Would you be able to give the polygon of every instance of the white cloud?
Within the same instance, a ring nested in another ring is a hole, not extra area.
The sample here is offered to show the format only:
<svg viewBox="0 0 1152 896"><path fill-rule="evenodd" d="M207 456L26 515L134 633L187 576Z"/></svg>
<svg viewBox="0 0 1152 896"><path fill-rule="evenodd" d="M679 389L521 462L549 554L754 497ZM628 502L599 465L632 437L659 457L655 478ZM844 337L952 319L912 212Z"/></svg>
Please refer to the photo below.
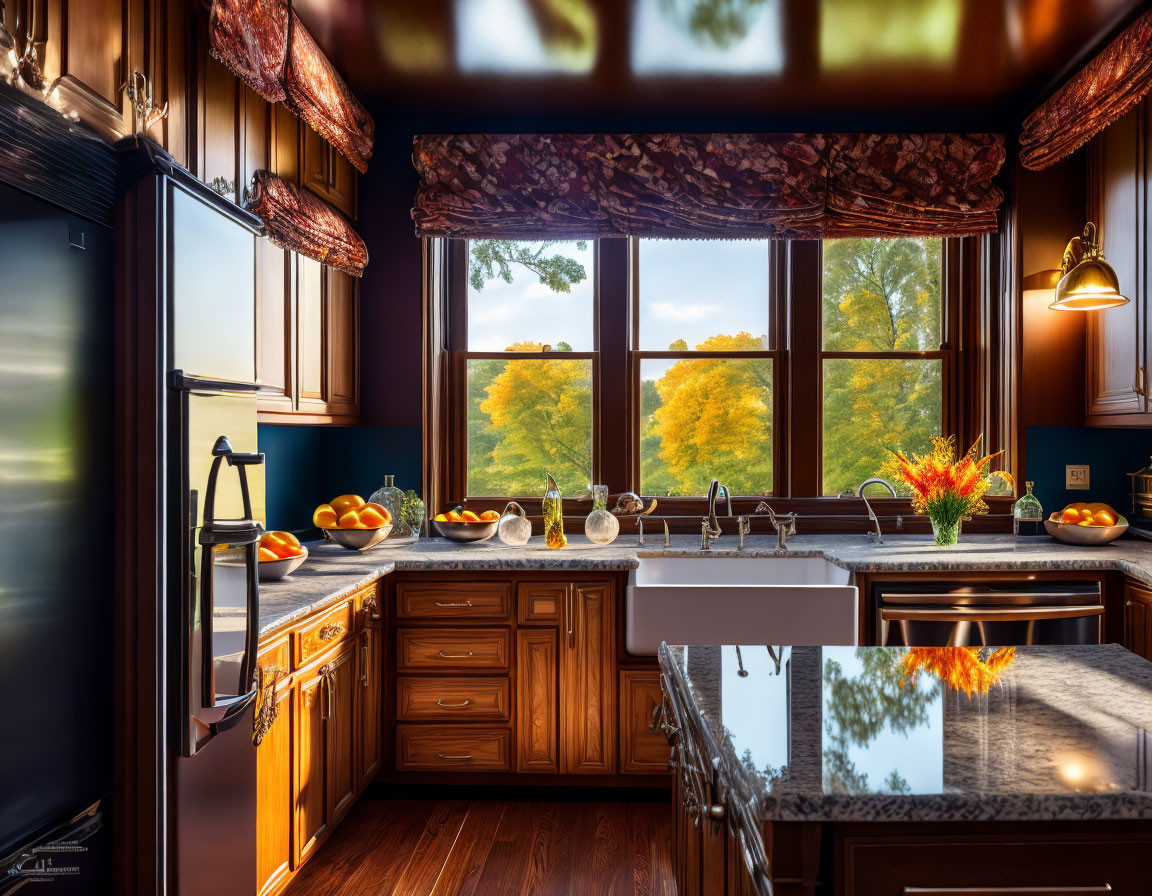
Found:
<svg viewBox="0 0 1152 896"><path fill-rule="evenodd" d="M487 324L506 321L514 317L523 310L517 302L482 303L474 302L469 309L469 319L473 323Z"/></svg>
<svg viewBox="0 0 1152 896"><path fill-rule="evenodd" d="M670 302L650 302L647 306L657 319L678 322L690 322L702 320L719 312L719 307L714 305L682 305Z"/></svg>
<svg viewBox="0 0 1152 896"><path fill-rule="evenodd" d="M521 293L522 298L530 300L557 296L557 293L553 289L543 282L537 281L524 287Z"/></svg>

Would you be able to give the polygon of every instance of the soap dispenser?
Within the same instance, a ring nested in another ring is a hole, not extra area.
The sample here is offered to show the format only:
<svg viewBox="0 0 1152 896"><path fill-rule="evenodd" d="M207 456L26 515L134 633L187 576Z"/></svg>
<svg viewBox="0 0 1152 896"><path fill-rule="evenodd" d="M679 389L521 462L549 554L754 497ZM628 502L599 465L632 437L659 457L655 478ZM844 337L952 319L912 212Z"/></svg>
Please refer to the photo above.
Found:
<svg viewBox="0 0 1152 896"><path fill-rule="evenodd" d="M1015 535L1022 536L1035 536L1045 534L1043 509L1039 501L1033 494L1034 481L1027 481L1026 486L1026 493L1015 502L1013 509L1013 530Z"/></svg>

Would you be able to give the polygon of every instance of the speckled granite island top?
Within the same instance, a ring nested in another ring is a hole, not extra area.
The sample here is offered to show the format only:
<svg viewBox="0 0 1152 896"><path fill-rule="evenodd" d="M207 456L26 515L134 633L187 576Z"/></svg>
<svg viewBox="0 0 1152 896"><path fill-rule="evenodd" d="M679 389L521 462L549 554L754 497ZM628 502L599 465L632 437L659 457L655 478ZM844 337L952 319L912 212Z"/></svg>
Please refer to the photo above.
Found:
<svg viewBox="0 0 1152 896"><path fill-rule="evenodd" d="M774 557L775 537L757 534L747 538L744 551L736 550L736 538L727 534L707 552L699 551L699 536L674 535L666 548L662 534L647 534L645 547L638 547L635 534L624 534L609 546L594 545L581 535L571 535L566 549L550 550L538 536L522 547L509 547L496 540L463 546L440 538L424 539L414 545L376 548L360 554L329 544L309 542L310 558L296 573L281 582L261 583L261 637L266 637L392 570L592 570L607 571L636 569L641 559L667 556ZM821 557L852 572L1056 569L1085 570L1121 570L1152 586L1152 543L1125 539L1097 548L1064 545L1046 537L1022 539L1007 535L966 535L956 547L938 548L927 535L887 537L881 546L858 534L790 537L787 557Z"/></svg>
<svg viewBox="0 0 1152 896"><path fill-rule="evenodd" d="M968 696L925 670L910 675L909 649L736 646L662 648L661 662L681 707L709 743L705 751L718 753L732 797L757 808L762 819L778 821L1027 821L1152 819L1149 772L1152 767L1152 664L1116 645L1064 647L1020 647L989 691Z"/></svg>

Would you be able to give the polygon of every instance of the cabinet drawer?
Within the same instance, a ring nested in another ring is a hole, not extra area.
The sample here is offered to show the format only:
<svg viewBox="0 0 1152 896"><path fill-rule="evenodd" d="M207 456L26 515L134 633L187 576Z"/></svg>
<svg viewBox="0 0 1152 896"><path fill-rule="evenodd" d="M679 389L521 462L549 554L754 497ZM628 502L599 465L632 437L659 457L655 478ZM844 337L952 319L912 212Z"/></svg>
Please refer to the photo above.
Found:
<svg viewBox="0 0 1152 896"><path fill-rule="evenodd" d="M397 585L397 618L448 619L475 618L492 619L509 619L511 615L512 593L511 583L501 582L468 584L455 582L449 583L402 582Z"/></svg>
<svg viewBox="0 0 1152 896"><path fill-rule="evenodd" d="M533 624L561 625L569 589L567 583L548 583L530 582L518 584L517 605L518 622L522 625Z"/></svg>
<svg viewBox="0 0 1152 896"><path fill-rule="evenodd" d="M455 771L501 771L510 769L510 733L507 729L475 726L428 726L405 725L397 727L397 769L449 769Z"/></svg>
<svg viewBox="0 0 1152 896"><path fill-rule="evenodd" d="M397 668L398 672L435 670L454 671L480 670L491 671L508 671L510 638L508 629L400 629L397 633Z"/></svg>
<svg viewBox="0 0 1152 896"><path fill-rule="evenodd" d="M355 622L354 609L354 602L348 598L296 633L295 649L295 664L298 669L311 659L344 642L352 636Z"/></svg>
<svg viewBox="0 0 1152 896"><path fill-rule="evenodd" d="M402 720L437 720L458 719L497 721L509 720L510 686L508 678L426 678L404 677L397 680L397 719Z"/></svg>

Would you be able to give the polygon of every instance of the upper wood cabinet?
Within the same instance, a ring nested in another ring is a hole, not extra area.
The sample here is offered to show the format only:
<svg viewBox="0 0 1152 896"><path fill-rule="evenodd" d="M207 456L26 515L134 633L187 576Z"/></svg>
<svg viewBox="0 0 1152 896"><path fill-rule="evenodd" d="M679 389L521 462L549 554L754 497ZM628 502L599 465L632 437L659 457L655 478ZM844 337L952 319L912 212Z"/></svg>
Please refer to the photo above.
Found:
<svg viewBox="0 0 1152 896"><path fill-rule="evenodd" d="M302 162L303 184L351 218L356 217L356 171L342 155L310 126L302 124Z"/></svg>
<svg viewBox="0 0 1152 896"><path fill-rule="evenodd" d="M1097 223L1103 253L1118 275L1121 290L1131 301L1125 306L1087 313L1087 359L1086 423L1097 425L1150 425L1152 418L1146 393L1151 347L1148 335L1148 291L1145 271L1148 262L1149 154L1152 144L1148 137L1149 118L1146 101L1094 139L1090 150L1089 217Z"/></svg>

